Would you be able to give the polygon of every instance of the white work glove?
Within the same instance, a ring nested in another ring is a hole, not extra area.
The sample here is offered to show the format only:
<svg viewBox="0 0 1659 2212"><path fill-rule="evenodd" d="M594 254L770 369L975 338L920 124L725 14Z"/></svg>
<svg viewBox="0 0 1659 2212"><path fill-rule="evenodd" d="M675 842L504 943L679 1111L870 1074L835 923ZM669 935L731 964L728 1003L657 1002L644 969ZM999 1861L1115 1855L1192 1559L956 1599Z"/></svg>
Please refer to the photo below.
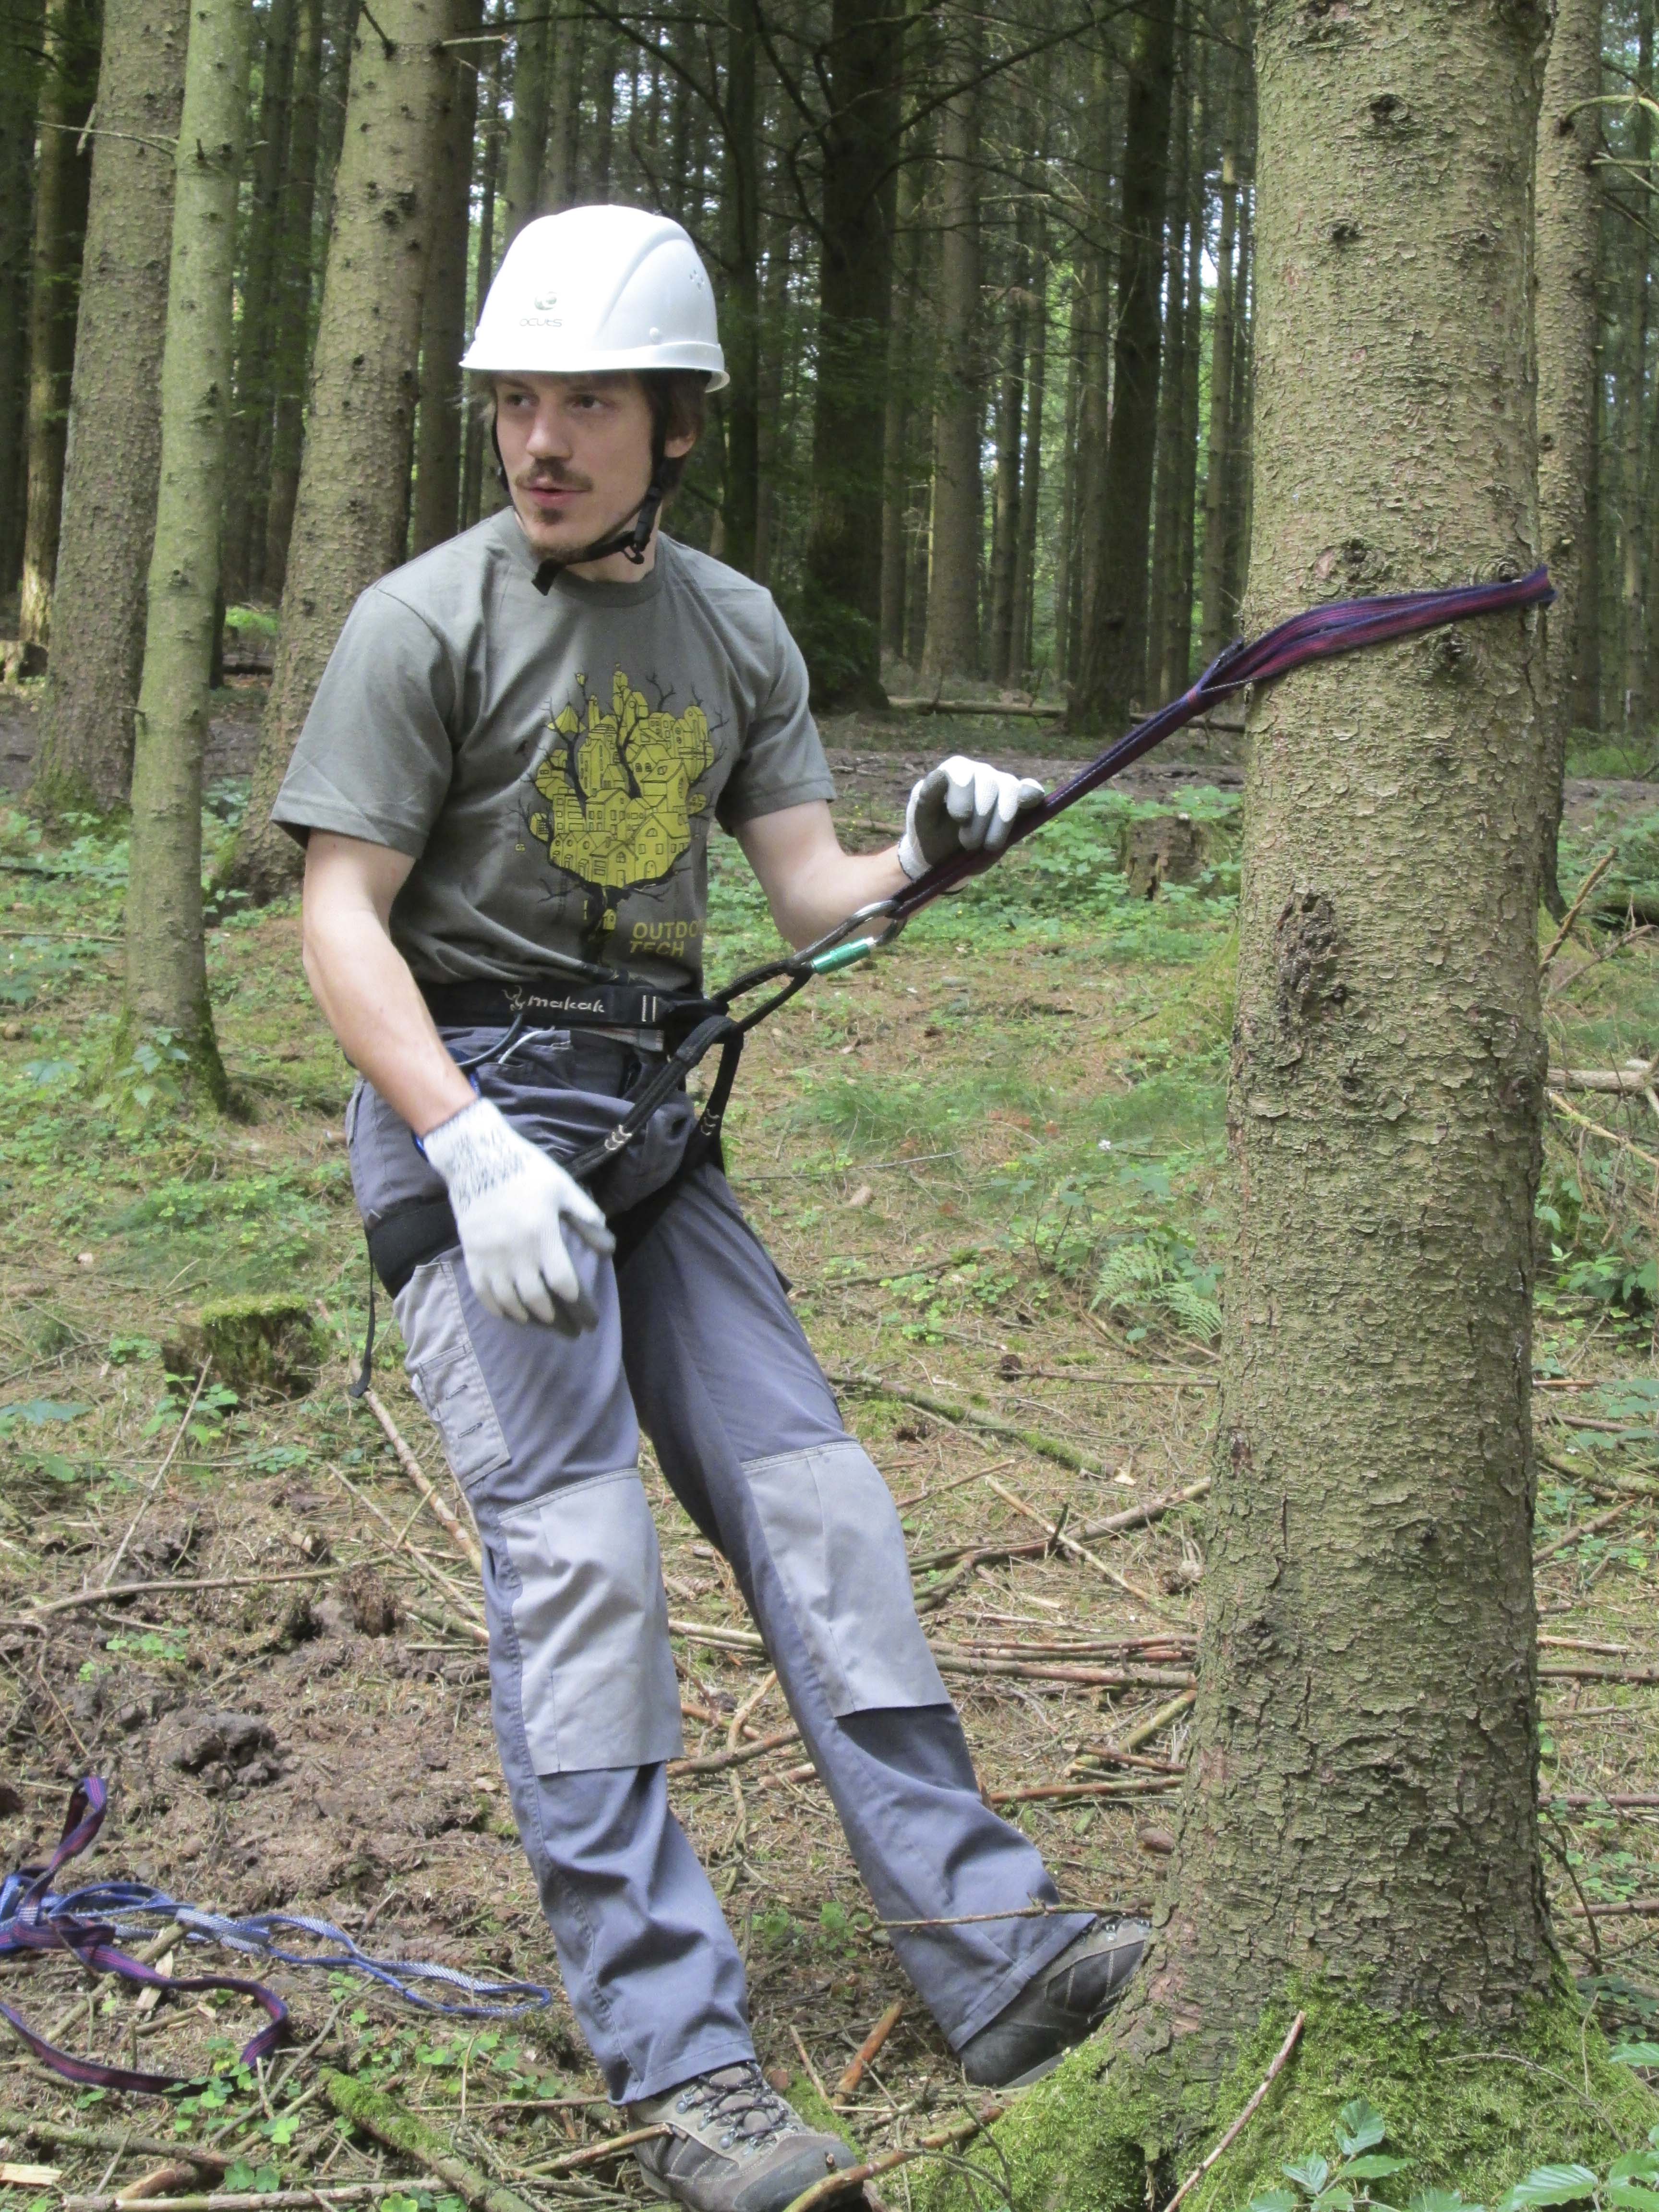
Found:
<svg viewBox="0 0 1659 2212"><path fill-rule="evenodd" d="M600 1209L567 1171L516 1132L491 1102L480 1098L427 1134L422 1149L447 1186L471 1280L479 1300L493 1315L514 1322L540 1322L573 1337L597 1323L597 1313L581 1285L563 1239L566 1224L595 1253L610 1254L615 1244Z"/></svg>
<svg viewBox="0 0 1659 2212"><path fill-rule="evenodd" d="M952 756L921 779L910 792L904 832L897 849L898 864L913 882L933 866L953 857L958 851L998 853L1006 846L1017 814L1044 796L1042 783L961 756Z"/></svg>

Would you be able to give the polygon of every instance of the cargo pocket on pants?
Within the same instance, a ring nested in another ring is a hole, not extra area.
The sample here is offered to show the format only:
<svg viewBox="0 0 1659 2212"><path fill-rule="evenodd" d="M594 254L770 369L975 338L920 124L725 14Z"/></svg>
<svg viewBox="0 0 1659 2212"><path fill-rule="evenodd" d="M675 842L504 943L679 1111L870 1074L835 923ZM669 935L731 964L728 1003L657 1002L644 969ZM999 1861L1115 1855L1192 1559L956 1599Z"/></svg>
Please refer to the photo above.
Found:
<svg viewBox="0 0 1659 2212"><path fill-rule="evenodd" d="M863 1449L849 1438L746 1463L744 1470L771 1556L833 1713L839 1718L854 1711L945 1704L949 1698L916 1617L901 1528L887 1486Z"/></svg>
<svg viewBox="0 0 1659 2212"><path fill-rule="evenodd" d="M441 1258L420 1267L393 1303L408 1351L405 1366L416 1397L439 1429L450 1465L459 1480L470 1486L508 1462L509 1450L465 1322L452 1258Z"/></svg>
<svg viewBox="0 0 1659 2212"><path fill-rule="evenodd" d="M672 1662L656 1530L638 1473L630 1468L568 1484L500 1518L500 1533L511 1567L511 1614L520 1649L522 1714L533 1769L538 1775L643 1765L678 1756L683 1747L678 1683Z"/></svg>

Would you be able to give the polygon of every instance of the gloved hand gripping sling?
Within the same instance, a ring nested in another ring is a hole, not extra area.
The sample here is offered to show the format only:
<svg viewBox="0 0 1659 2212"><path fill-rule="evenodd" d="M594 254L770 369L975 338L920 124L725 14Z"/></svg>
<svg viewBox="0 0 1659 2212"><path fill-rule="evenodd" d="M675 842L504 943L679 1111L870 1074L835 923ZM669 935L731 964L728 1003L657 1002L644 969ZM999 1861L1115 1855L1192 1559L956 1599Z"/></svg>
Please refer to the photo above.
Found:
<svg viewBox="0 0 1659 2212"><path fill-rule="evenodd" d="M1297 667L1471 618L1546 605L1556 597L1545 567L1523 577L1482 585L1337 602L1303 611L1251 642L1237 640L1218 656L1185 693L1140 722L1039 802L1018 813L999 854L962 852L934 866L891 898L865 907L799 951L744 972L709 997L660 1000L662 1027L675 1043L611 1132L563 1164L578 1181L598 1176L621 1155L703 1058L719 1048L720 1066L680 1169L664 1188L613 1220L620 1265L659 1218L687 1175L718 1152L721 1127L746 1036L817 976L852 964L887 944L927 904L988 870L1008 851L1204 713L1214 702L1249 685L1275 680ZM437 1199L390 1216L369 1237L374 1270L394 1293L421 1263L458 1241L447 1201ZM604 991L629 986L614 970L569 965L599 986L569 993L599 1009L558 1012L561 1026L613 1025L619 1017L604 1004ZM495 1062L507 1056L529 1024L522 1015L487 1056ZM374 1336L372 1285L370 1328L357 1394L367 1385ZM735 1011L738 1001L766 993L745 1014Z"/></svg>

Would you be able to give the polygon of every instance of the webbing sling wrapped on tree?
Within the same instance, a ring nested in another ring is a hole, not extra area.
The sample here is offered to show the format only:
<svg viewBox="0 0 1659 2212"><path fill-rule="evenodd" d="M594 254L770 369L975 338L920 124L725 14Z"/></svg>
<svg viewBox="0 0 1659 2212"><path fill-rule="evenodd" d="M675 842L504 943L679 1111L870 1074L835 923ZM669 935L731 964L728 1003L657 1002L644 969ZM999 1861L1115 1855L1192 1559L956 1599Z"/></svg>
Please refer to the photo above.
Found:
<svg viewBox="0 0 1659 2212"><path fill-rule="evenodd" d="M1341 601L1304 611L1253 641L1237 641L1216 659L1186 692L1139 723L1042 800L1020 812L999 854L963 852L934 866L892 897L861 909L811 945L743 974L711 995L665 1001L662 1022L672 1049L629 1102L629 1110L609 1133L562 1164L579 1180L599 1177L711 1051L722 1054L714 1082L679 1170L665 1187L613 1220L619 1266L653 1225L685 1177L718 1152L721 1128L745 1036L815 977L852 964L893 939L918 911L994 866L1002 855L1227 696L1304 665L1469 619L1546 605L1556 597L1546 568L1522 577L1480 585ZM447 1200L437 1197L398 1211L369 1234L374 1272L394 1294L422 1263L458 1243ZM505 1059L528 1024L521 1016L485 1059ZM374 1336L372 1284L368 1342L355 1395L367 1387ZM580 996L567 975L553 978L550 995ZM627 985L614 970L588 970L600 986ZM738 1001L763 990L769 994L744 1014L733 1011ZM568 1026L585 1025L579 1012L558 1018Z"/></svg>

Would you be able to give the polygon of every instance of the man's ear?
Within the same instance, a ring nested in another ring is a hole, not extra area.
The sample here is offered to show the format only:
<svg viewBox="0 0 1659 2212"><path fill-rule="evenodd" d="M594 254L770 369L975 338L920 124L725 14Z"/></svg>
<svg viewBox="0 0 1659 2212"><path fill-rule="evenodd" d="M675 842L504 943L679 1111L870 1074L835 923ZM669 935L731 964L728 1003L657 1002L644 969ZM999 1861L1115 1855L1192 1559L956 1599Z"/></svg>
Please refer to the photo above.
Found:
<svg viewBox="0 0 1659 2212"><path fill-rule="evenodd" d="M666 439L664 443L663 450L666 457L676 459L683 459L690 453L698 441L698 433L693 432Z"/></svg>

